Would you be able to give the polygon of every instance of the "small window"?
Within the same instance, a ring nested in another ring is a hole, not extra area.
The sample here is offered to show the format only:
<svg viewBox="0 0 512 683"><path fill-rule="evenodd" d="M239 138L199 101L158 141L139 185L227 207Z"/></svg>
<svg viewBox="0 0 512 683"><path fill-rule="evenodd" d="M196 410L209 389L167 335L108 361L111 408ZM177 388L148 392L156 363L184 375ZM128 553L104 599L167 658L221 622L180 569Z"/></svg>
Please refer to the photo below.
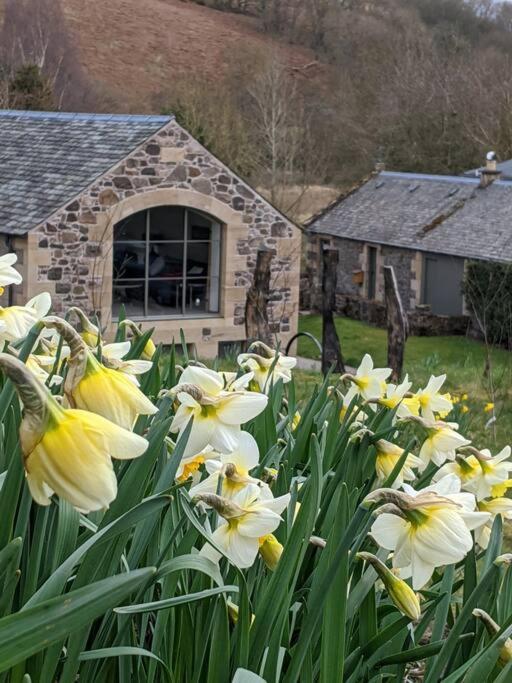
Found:
<svg viewBox="0 0 512 683"><path fill-rule="evenodd" d="M137 318L148 317L198 316L218 313L220 304L220 224L211 218L196 211L176 206L162 206L140 212L120 221L114 228L113 263L113 315L117 316L122 304L128 316Z"/></svg>
<svg viewBox="0 0 512 683"><path fill-rule="evenodd" d="M367 246L367 298L371 300L375 299L376 295L377 266L377 247Z"/></svg>

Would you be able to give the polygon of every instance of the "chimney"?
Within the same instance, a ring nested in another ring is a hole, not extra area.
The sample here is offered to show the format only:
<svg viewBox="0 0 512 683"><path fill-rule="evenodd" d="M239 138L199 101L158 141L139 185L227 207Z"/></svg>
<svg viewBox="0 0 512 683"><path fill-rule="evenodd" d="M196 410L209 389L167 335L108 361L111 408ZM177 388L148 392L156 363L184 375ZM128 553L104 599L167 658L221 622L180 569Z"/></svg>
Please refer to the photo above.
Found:
<svg viewBox="0 0 512 683"><path fill-rule="evenodd" d="M489 151L486 156L486 164L485 168L481 169L480 174L480 188L484 188L488 187L491 183L500 178L502 172L497 169L497 154L493 151Z"/></svg>
<svg viewBox="0 0 512 683"><path fill-rule="evenodd" d="M375 165L374 169L376 173L384 172L386 169L385 164L386 163L378 161L380 162L376 162Z"/></svg>

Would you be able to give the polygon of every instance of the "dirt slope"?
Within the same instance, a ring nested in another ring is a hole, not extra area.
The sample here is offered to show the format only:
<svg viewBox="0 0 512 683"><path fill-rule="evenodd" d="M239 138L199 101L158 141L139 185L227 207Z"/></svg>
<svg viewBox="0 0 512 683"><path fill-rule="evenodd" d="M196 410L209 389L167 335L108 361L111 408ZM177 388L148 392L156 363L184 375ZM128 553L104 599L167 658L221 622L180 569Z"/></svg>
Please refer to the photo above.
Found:
<svg viewBox="0 0 512 683"><path fill-rule="evenodd" d="M81 62L93 81L99 84L108 99L118 110L133 111L154 111L157 106L155 97L167 89L177 75L192 74L199 71L207 74L214 82L223 72L231 55L244 46L262 47L266 50L275 50L286 64L299 69L315 59L309 51L282 43L261 34L252 18L218 11L180 0L61 0L70 30L77 45ZM307 69L308 77L314 77L314 70Z"/></svg>

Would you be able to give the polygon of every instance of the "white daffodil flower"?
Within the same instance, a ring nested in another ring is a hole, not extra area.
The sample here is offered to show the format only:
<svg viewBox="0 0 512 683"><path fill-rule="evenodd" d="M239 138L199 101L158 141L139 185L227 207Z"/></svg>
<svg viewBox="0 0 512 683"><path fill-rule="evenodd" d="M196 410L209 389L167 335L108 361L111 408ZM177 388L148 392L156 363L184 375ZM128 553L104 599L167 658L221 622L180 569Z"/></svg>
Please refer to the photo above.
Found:
<svg viewBox="0 0 512 683"><path fill-rule="evenodd" d="M416 395L420 405L421 416L429 420L434 421L435 417L434 413L438 413L446 415L453 409L453 402L445 395L441 395L439 392L446 378L445 374L438 376L431 376L425 388L418 391Z"/></svg>
<svg viewBox="0 0 512 683"><path fill-rule="evenodd" d="M230 453L236 449L242 425L255 417L265 409L269 398L264 394L239 390L225 391L224 380L221 374L212 370L196 366L188 366L181 375L179 384L172 390L180 404L171 426L171 431L182 433L191 418L194 418L190 435L184 453L186 457L200 453L208 444L221 453Z"/></svg>
<svg viewBox="0 0 512 683"><path fill-rule="evenodd" d="M129 341L107 344L102 347L102 355L105 365L124 373L136 386L140 386L136 375L142 375L149 371L153 365L152 361L140 359L124 360L124 356L130 351L131 345Z"/></svg>
<svg viewBox="0 0 512 683"><path fill-rule="evenodd" d="M262 392L268 392L272 383L276 383L279 379L286 383L290 382L292 378L291 370L296 366L297 359L291 356L287 356L276 350L270 348L261 342L256 342L251 348L258 349L259 353L243 353L238 356L237 361L240 367L253 372L255 380Z"/></svg>
<svg viewBox="0 0 512 683"><path fill-rule="evenodd" d="M490 512L475 512L476 501L472 494L460 491L461 482L455 475L449 475L436 483L419 491L415 490L407 484L403 485L404 493L390 489L381 489L369 494L365 500L366 504L386 502L369 532L378 545L393 552L393 567L399 569L402 577L412 576L414 590L422 588L428 581L436 567L454 564L462 560L473 546L473 540L470 531L479 528L490 519Z"/></svg>
<svg viewBox="0 0 512 683"><path fill-rule="evenodd" d="M420 449L419 456L423 463L422 470L426 468L431 461L439 467L447 460L454 460L456 455L456 449L470 444L471 442L455 430L459 427L456 423L448 423L440 421L429 421L419 418L415 419L424 427L427 432L427 436Z"/></svg>
<svg viewBox="0 0 512 683"><path fill-rule="evenodd" d="M194 455L183 457L179 463L175 478L179 483L184 482L191 478L194 483L198 483L200 478L200 467L207 462L213 462L219 458L220 454L215 451L211 446L207 446L203 451Z"/></svg>
<svg viewBox="0 0 512 683"><path fill-rule="evenodd" d="M47 293L43 293L31 299L25 306L12 306L4 308L0 308L0 343L7 341L12 342L24 339L34 324L47 314L51 306L51 296Z"/></svg>
<svg viewBox="0 0 512 683"><path fill-rule="evenodd" d="M379 484L384 482L391 474L398 461L403 455L404 449L384 439L380 439L375 443L376 453L376 471ZM416 475L412 468L418 468L422 465L422 461L413 454L408 454L404 464L391 486L393 488L400 488L404 481L411 481L415 479Z"/></svg>
<svg viewBox="0 0 512 683"><path fill-rule="evenodd" d="M272 498L272 494L267 484L251 476L249 472L259 464L259 450L255 440L248 432L240 431L237 448L229 454L220 454L219 460L205 460L205 467L209 475L208 477L191 488L190 493L192 497L200 493L216 493L228 499L233 499L235 495L249 484L257 484L261 489L261 498ZM220 492L218 489L220 476L222 476L222 486Z"/></svg>
<svg viewBox="0 0 512 683"><path fill-rule="evenodd" d="M212 535L212 539L230 561L239 568L246 568L252 566L257 556L259 548L259 539L275 531L282 520L280 515L290 502L290 493L275 499L262 499L261 490L257 485L249 484L235 495L231 500L212 494L200 494L196 496L196 500L202 500L213 507L223 519ZM200 554L216 562L220 559L221 554L208 543L201 549Z"/></svg>
<svg viewBox="0 0 512 683"><path fill-rule="evenodd" d="M41 332L39 340L41 347L44 352L43 355L56 356L60 343L62 339L58 332L54 329L45 327ZM66 344L62 343L61 347L60 356L61 361L70 356L70 348Z"/></svg>
<svg viewBox="0 0 512 683"><path fill-rule="evenodd" d="M478 528L475 533L475 542L483 549L487 549L491 534L493 523L496 516L500 515L505 519L512 520L512 500L504 497L498 497L496 498L479 501L477 505L478 510L482 512L490 513L490 517L486 524Z"/></svg>
<svg viewBox="0 0 512 683"><path fill-rule="evenodd" d="M369 354L365 354L357 370L355 375L346 375L345 377L351 381L354 385L347 394L351 399L356 393L368 400L377 399L381 398L385 390L385 382L393 370L389 368L374 368L373 361Z"/></svg>
<svg viewBox="0 0 512 683"><path fill-rule="evenodd" d="M473 493L478 501L482 500L493 495L493 488L504 484L509 478L509 473L512 472L512 463L509 459L511 454L510 446L506 446L497 455L493 457L488 449L484 449L477 454L468 456L466 461L472 468L473 472L473 476L467 478L462 487L467 491Z"/></svg>
<svg viewBox="0 0 512 683"><path fill-rule="evenodd" d="M5 287L12 284L22 284L22 277L20 273L12 267L17 261L17 255L14 253L9 253L0 257L0 296L3 292Z"/></svg>
<svg viewBox="0 0 512 683"><path fill-rule="evenodd" d="M45 356L33 354L30 354L26 362L27 368L45 385L50 375L50 372L55 363L55 358L51 356ZM50 382L50 386L59 385L62 383L63 379L60 375L54 374Z"/></svg>
<svg viewBox="0 0 512 683"><path fill-rule="evenodd" d="M410 390L412 383L408 379L408 375L406 375L403 381L399 385L391 384L387 384L385 392L378 400L379 404L392 410L396 409L396 417L403 418L412 415L418 415L419 409L419 400L414 396L405 396Z"/></svg>

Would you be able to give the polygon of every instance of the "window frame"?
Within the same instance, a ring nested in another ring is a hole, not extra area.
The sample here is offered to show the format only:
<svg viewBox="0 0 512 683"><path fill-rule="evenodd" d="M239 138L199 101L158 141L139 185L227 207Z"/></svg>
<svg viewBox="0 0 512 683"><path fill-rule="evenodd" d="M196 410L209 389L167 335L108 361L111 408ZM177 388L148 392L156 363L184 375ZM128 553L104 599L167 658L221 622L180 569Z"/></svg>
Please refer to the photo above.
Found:
<svg viewBox="0 0 512 683"><path fill-rule="evenodd" d="M115 228L122 221L140 212L132 214L117 222L114 226L112 235L113 255L117 244L143 243L145 247L144 255L145 257L144 274L143 278L115 278L113 272L112 281L112 321L118 321L118 315L113 313L114 293L115 282L131 280L135 283L140 283L144 286L143 315L130 315L129 317L136 321L159 320L172 320L214 318L222 317L221 302L222 268L223 224L212 216L200 210L190 207L172 204L164 204L140 210L145 213L145 240L115 239ZM151 244L176 244L183 245L182 272L181 277L150 277L149 272L150 265L149 261ZM160 315L156 314L147 314L149 307L149 294L150 282L180 282L182 286L181 299L181 313ZM167 240L162 239L150 240L151 228L151 210L159 207L174 207L183 209L183 238ZM208 292L211 291L212 281L217 280L216 289L217 311L213 312L208 311L193 313L187 313L187 281L193 282L197 280L202 282L206 280ZM188 244L209 244L208 269L215 260L212 256L212 245L218 241L218 252L216 258L218 262L218 274L210 274L206 276L187 276ZM195 213L210 222L210 234L209 239L189 239L189 217L190 213ZM213 238L214 229L218 231L218 240Z"/></svg>

